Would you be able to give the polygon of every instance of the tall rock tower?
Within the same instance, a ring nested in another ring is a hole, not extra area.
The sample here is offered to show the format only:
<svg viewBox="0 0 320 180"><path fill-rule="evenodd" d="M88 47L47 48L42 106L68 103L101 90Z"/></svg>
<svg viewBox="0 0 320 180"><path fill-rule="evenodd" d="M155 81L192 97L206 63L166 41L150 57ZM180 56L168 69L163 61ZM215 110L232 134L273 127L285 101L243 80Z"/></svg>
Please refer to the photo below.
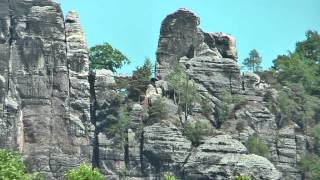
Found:
<svg viewBox="0 0 320 180"><path fill-rule="evenodd" d="M47 179L58 179L62 177L65 171L84 161L90 162L92 152L90 136L91 129L89 113L90 102L89 87L86 74L80 74L86 69L88 62L87 47L76 14L72 11L65 22L60 6L52 1L38 0L16 0L12 1L0 1L0 148L18 149L22 153L23 157L32 163L35 169L43 172Z"/></svg>

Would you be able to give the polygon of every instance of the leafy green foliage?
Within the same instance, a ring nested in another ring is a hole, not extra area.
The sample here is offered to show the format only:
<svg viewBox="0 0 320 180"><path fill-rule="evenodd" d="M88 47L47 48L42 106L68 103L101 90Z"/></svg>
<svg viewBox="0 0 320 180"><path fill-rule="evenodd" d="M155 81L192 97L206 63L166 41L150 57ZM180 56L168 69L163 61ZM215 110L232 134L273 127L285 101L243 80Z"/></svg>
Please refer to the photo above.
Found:
<svg viewBox="0 0 320 180"><path fill-rule="evenodd" d="M314 122L315 110L317 106L319 99L311 96L306 93L303 86L300 84L289 84L287 87L280 90L278 97L279 105L281 110L282 120L281 126L287 125L291 122L293 122L297 123L300 127L305 128L306 128L307 124Z"/></svg>
<svg viewBox="0 0 320 180"><path fill-rule="evenodd" d="M118 175L120 180L125 179L126 179L126 169L124 168L120 168L120 171L119 169Z"/></svg>
<svg viewBox="0 0 320 180"><path fill-rule="evenodd" d="M235 112L235 111L239 109L246 104L247 101L241 96L237 95L233 95L233 97L230 92L225 90L222 90L219 96L220 98L221 103L218 106L217 110L219 119L218 120L218 128L226 121L230 119ZM232 105L234 106L231 106Z"/></svg>
<svg viewBox="0 0 320 180"><path fill-rule="evenodd" d="M184 134L187 138L188 139L192 142L192 145L196 146L200 145L201 142L204 136L208 135L209 132L208 129L207 125L199 121L195 121L197 122L188 122L185 128Z"/></svg>
<svg viewBox="0 0 320 180"><path fill-rule="evenodd" d="M68 171L65 175L66 180L104 180L104 178L102 174L96 169L94 169L90 166L85 164L81 164L80 166L69 171Z"/></svg>
<svg viewBox="0 0 320 180"><path fill-rule="evenodd" d="M303 158L298 162L298 166L300 170L304 173L304 179L313 180L319 180L320 178L320 160L319 156L318 156L314 154L309 154Z"/></svg>
<svg viewBox="0 0 320 180"><path fill-rule="evenodd" d="M209 98L208 97L204 97L204 99L202 101L201 105L202 113L206 118L211 119L211 117L213 114L213 106Z"/></svg>
<svg viewBox="0 0 320 180"><path fill-rule="evenodd" d="M118 110L116 114L117 114L115 119L109 116L109 118L107 118L109 121L109 125L106 129L106 134L111 137L113 138L113 142L116 144L122 145L124 144L127 133L127 131L130 125L130 118L127 111L126 107L121 106Z"/></svg>
<svg viewBox="0 0 320 180"><path fill-rule="evenodd" d="M254 135L252 136L250 136L245 144L245 145L247 148L249 153L254 154L265 157L265 158L269 159L271 158L271 154L269 150L268 146L261 141L258 136Z"/></svg>
<svg viewBox="0 0 320 180"><path fill-rule="evenodd" d="M108 69L114 72L116 71L116 69L120 68L125 64L126 64L130 63L129 59L118 50L113 48L110 44L106 43L103 43L105 44L95 46L90 48L89 52L90 68L93 69Z"/></svg>
<svg viewBox="0 0 320 180"><path fill-rule="evenodd" d="M306 32L306 37L307 39L305 41L299 42L296 44L296 52L297 52L310 60L314 63L320 63L320 34L316 31L312 31L310 30Z"/></svg>
<svg viewBox="0 0 320 180"><path fill-rule="evenodd" d="M11 179L17 179L28 180L29 178L27 173L26 172L26 168L21 159L20 155L16 153L11 152L6 150L0 150L0 177L1 177L8 180Z"/></svg>
<svg viewBox="0 0 320 180"><path fill-rule="evenodd" d="M308 61L305 57L298 53L289 53L289 55L278 56L278 57L274 62L274 68L279 72L278 77L277 77L280 83L284 84L291 83L302 84L307 91L311 93L311 92L315 92L319 91L319 80L317 77L317 66L311 66Z"/></svg>
<svg viewBox="0 0 320 180"><path fill-rule="evenodd" d="M140 96L145 94L146 91L152 75L152 72L153 66L149 58L146 58L144 63L142 67L138 67L134 72L131 81L129 82L128 93L128 97L133 100L135 101L139 101L140 100Z"/></svg>
<svg viewBox="0 0 320 180"><path fill-rule="evenodd" d="M191 80L189 78L186 72L186 68L179 64L177 64L173 69L173 70L167 77L166 75L166 80L168 83L168 89L173 92L173 97L174 101L178 106L178 113L181 118L182 112L184 112L185 116L184 118L186 123L187 121L187 115L191 113L194 106L196 102L200 102L200 96L197 90L195 83Z"/></svg>
<svg viewBox="0 0 320 180"><path fill-rule="evenodd" d="M15 179L20 180L36 180L43 179L42 175L38 172L28 173L25 165L20 155L17 153L2 149L0 149L0 179L7 180L11 180Z"/></svg>
<svg viewBox="0 0 320 180"><path fill-rule="evenodd" d="M251 180L251 177L250 176L240 175L241 176L237 176L236 175L235 180Z"/></svg>
<svg viewBox="0 0 320 180"><path fill-rule="evenodd" d="M164 175L164 180L176 180L175 176L171 175Z"/></svg>
<svg viewBox="0 0 320 180"><path fill-rule="evenodd" d="M320 74L320 65L319 61L320 53L320 35L315 31L308 31L306 34L307 39L303 41L297 43L295 52L291 52L287 55L282 55L277 57L273 62L274 63L273 70L276 70L277 74L276 78L281 84L290 83L298 83L303 85L305 89L310 95L314 95L319 96L320 92L320 79L318 78Z"/></svg>
<svg viewBox="0 0 320 180"><path fill-rule="evenodd" d="M150 105L148 111L149 117L148 121L152 123L155 121L161 120L162 119L166 119L168 116L168 112L169 112L168 108L166 104L166 99L162 97L158 97L154 102L153 101L151 107Z"/></svg>
<svg viewBox="0 0 320 180"><path fill-rule="evenodd" d="M261 57L256 49L254 49L250 51L249 56L248 58L244 59L243 65L249 70L254 71L252 72L260 71L262 69L261 65L262 61L262 57Z"/></svg>
<svg viewBox="0 0 320 180"><path fill-rule="evenodd" d="M314 127L313 127L311 131L312 143L315 154L316 152L319 156L320 154L320 123L318 124Z"/></svg>

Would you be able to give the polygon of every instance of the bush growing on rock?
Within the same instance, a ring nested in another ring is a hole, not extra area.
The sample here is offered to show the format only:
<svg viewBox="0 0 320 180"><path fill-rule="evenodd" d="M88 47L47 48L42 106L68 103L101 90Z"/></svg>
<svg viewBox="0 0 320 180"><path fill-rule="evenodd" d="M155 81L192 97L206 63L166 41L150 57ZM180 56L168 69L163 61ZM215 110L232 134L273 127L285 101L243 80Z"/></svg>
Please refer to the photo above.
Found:
<svg viewBox="0 0 320 180"><path fill-rule="evenodd" d="M319 156L318 156L314 154L309 154L303 158L298 162L298 166L301 171L303 172L304 176L305 179L312 180L319 180L320 178L320 160Z"/></svg>
<svg viewBox="0 0 320 180"><path fill-rule="evenodd" d="M96 169L94 169L90 166L85 164L81 164L79 167L69 170L65 175L66 180L104 180L104 178L102 174Z"/></svg>
<svg viewBox="0 0 320 180"><path fill-rule="evenodd" d="M22 160L21 156L17 153L11 152L7 150L1 149L0 150L0 179L9 180L17 179L18 180L29 180L42 179L41 174L37 173L29 174L23 161Z"/></svg>
<svg viewBox="0 0 320 180"><path fill-rule="evenodd" d="M270 159L271 159L271 154L267 145L262 142L258 136L254 135L252 136L250 136L246 142L245 145L247 147L248 153L254 154L265 157L265 158Z"/></svg>
<svg viewBox="0 0 320 180"><path fill-rule="evenodd" d="M149 116L148 121L149 123L153 123L154 121L158 121L162 119L166 119L168 116L169 112L168 108L166 104L166 99L162 97L157 97L152 103L149 107L148 112Z"/></svg>
<svg viewBox="0 0 320 180"><path fill-rule="evenodd" d="M106 128L106 134L113 138L113 142L116 144L123 145L124 143L128 128L129 128L130 124L130 118L126 109L126 107L120 107L117 112L117 117L114 118L111 122L112 118L107 118L110 120L109 123L110 124L108 128Z"/></svg>
<svg viewBox="0 0 320 180"><path fill-rule="evenodd" d="M320 123L318 124L313 128L312 128L311 132L312 138L312 143L315 154L316 152L319 156L320 154Z"/></svg>
<svg viewBox="0 0 320 180"><path fill-rule="evenodd" d="M166 174L168 175L164 175L164 180L176 180L175 176L171 175Z"/></svg>
<svg viewBox="0 0 320 180"><path fill-rule="evenodd" d="M218 117L219 117L217 126L218 126L219 129L223 123L228 120L234 116L235 111L242 108L247 102L244 98L238 95L236 95L232 96L230 92L226 90L222 90L219 97L221 102L219 104L217 108ZM231 106L232 105L234 106Z"/></svg>
<svg viewBox="0 0 320 180"><path fill-rule="evenodd" d="M151 59L146 58L142 67L138 67L133 73L132 79L129 81L128 92L128 98L129 98L135 101L139 101L141 96L144 95L145 95L148 85L149 83L150 85L150 79L152 75L152 72L153 66L150 60Z"/></svg>
<svg viewBox="0 0 320 180"><path fill-rule="evenodd" d="M200 144L203 139L203 137L209 134L207 125L206 124L199 121L195 121L197 122L188 122L184 130L184 135L191 141L193 146L197 146L200 145Z"/></svg>
<svg viewBox="0 0 320 180"><path fill-rule="evenodd" d="M315 97L308 95L301 84L287 84L289 85L281 90L280 90L278 98L280 108L282 117L282 122L281 126L283 126L287 125L291 122L294 122L298 124L298 125L306 130L307 126L307 124L312 124L314 120L316 105L319 104L319 99Z"/></svg>
<svg viewBox="0 0 320 180"><path fill-rule="evenodd" d="M189 78L186 72L186 68L184 67L180 64L176 64L171 73L167 76L166 75L166 80L168 83L168 87L169 91L173 92L173 98L174 102L178 105L178 112L180 119L181 117L183 112L184 114L184 122L188 122L187 121L188 114L191 114L196 102L200 102L200 96L197 90L195 83L191 80Z"/></svg>
<svg viewBox="0 0 320 180"><path fill-rule="evenodd" d="M251 180L251 177L250 176L240 175L241 176L237 176L236 175L235 180Z"/></svg>
<svg viewBox="0 0 320 180"><path fill-rule="evenodd" d="M206 118L211 119L213 115L213 109L212 104L209 98L208 97L204 97L203 101L202 99L201 107L202 113Z"/></svg>

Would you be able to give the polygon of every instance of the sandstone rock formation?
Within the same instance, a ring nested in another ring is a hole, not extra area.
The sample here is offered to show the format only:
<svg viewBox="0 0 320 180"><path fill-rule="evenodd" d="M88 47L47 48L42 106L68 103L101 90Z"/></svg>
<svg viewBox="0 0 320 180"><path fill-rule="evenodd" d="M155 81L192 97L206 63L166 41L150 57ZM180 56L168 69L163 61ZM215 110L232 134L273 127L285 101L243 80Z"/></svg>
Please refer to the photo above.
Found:
<svg viewBox="0 0 320 180"><path fill-rule="evenodd" d="M170 99L165 99L165 105L169 110L168 117L146 124L145 115L153 100L148 103L142 102L128 103L130 121L124 144L118 144L106 133L105 128L109 125L113 102L116 98L117 93L113 88L116 83L112 72L108 70L100 70L88 72L88 53L86 41L77 14L72 10L65 19L58 4L44 0L16 0L14 1L0 1L0 148L19 150L25 159L33 163L33 168L44 173L46 179L62 179L65 171L76 166L84 161L99 168L106 178L115 179L124 174L128 179L161 179L165 173L174 174L177 179L231 179L240 174L246 174L255 179L301 179L301 173L296 169L297 162L306 151L306 138L299 130L290 126L280 129L276 102L270 110L264 97L269 93L276 100L275 90L260 82L259 76L251 74L240 75L235 40L232 36L224 33L205 33L199 28L200 20L195 14L185 9L181 9L166 17L162 23L157 54L157 75L161 80L154 85L149 85L146 98L154 99L163 96L168 89L165 78L178 62L186 66L188 77L194 81L202 98L209 98L213 109L212 117L207 118L201 115L201 107L197 107L188 117L191 122L204 121L214 133L210 134L195 148L185 135L180 118L177 114L178 106ZM232 95L242 94L248 102L234 112L235 115L222 125L221 132L215 129L215 111L220 102L219 95L222 90L230 91ZM252 134L257 134L269 147L272 154L270 161L263 157L249 154L243 144Z"/></svg>
<svg viewBox="0 0 320 180"><path fill-rule="evenodd" d="M91 162L92 149L90 139L91 128L89 111L90 103L89 85L86 75L81 75L74 69L70 69L69 61L80 60L87 63L88 59L76 58L71 46L67 46L66 39L72 37L73 41L77 41L79 46L86 47L82 37L77 32L80 27L68 27L68 36L66 34L63 14L59 6L55 3L47 1L33 1L19 0L15 1L0 1L0 22L1 26L0 35L1 39L0 48L0 62L2 87L1 92L3 102L1 108L1 147L20 150L25 158L32 162L35 168L44 173L48 179L60 179L66 170L76 166L81 162ZM83 54L87 54L87 49L83 48Z"/></svg>

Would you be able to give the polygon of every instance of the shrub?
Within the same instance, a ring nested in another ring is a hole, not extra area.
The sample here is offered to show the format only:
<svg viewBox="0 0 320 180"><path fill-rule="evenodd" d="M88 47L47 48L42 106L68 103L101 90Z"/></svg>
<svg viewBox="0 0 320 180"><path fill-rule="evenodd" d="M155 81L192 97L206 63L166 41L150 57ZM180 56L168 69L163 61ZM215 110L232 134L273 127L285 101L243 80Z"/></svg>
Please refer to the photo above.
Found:
<svg viewBox="0 0 320 180"><path fill-rule="evenodd" d="M208 135L209 131L208 133L207 125L199 121L195 121L197 122L188 122L186 126L184 131L184 135L192 142L192 145L196 146L200 145L201 141L203 138L203 136Z"/></svg>
<svg viewBox="0 0 320 180"><path fill-rule="evenodd" d="M240 175L241 176L237 176L236 175L235 180L251 180L251 177L250 176Z"/></svg>
<svg viewBox="0 0 320 180"><path fill-rule="evenodd" d="M130 125L130 118L127 111L125 107L120 107L117 112L117 116L115 118L111 116L108 116L109 123L109 127L106 128L106 134L113 138L113 142L120 145L123 145L127 131Z"/></svg>
<svg viewBox="0 0 320 180"><path fill-rule="evenodd" d="M149 116L149 120L153 120L151 121L157 120L164 119L168 117L168 108L166 104L166 99L162 97L158 97L149 107L148 112Z"/></svg>
<svg viewBox="0 0 320 180"><path fill-rule="evenodd" d="M236 95L232 96L230 92L226 90L222 90L219 96L221 101L217 108L218 118L219 116L217 127L220 128L223 123L232 117L232 115L234 116L235 111L241 109L247 102L242 96ZM234 106L232 107L231 105L233 104Z"/></svg>
<svg viewBox="0 0 320 180"><path fill-rule="evenodd" d="M201 106L202 112L202 113L206 118L211 119L212 114L213 116L213 111L211 102L209 98L208 97L204 97L204 100L203 98Z"/></svg>
<svg viewBox="0 0 320 180"><path fill-rule="evenodd" d="M254 136L250 136L245 144L245 145L247 148L249 153L254 154L265 157L265 158L269 159L271 158L271 154L267 145L262 142L261 141L256 135L252 135Z"/></svg>
<svg viewBox="0 0 320 180"><path fill-rule="evenodd" d="M43 179L42 175L38 172L28 172L24 163L22 160L21 156L17 153L2 149L0 149L0 179L9 180L13 179L30 180L36 180Z"/></svg>
<svg viewBox="0 0 320 180"><path fill-rule="evenodd" d="M94 169L90 166L85 164L82 164L78 167L68 171L65 175L66 180L104 180L104 178L103 176L98 170Z"/></svg>
<svg viewBox="0 0 320 180"><path fill-rule="evenodd" d="M318 124L313 128L312 128L311 132L312 138L312 143L315 154L316 152L319 156L320 154L320 123Z"/></svg>
<svg viewBox="0 0 320 180"><path fill-rule="evenodd" d="M171 175L166 174L168 175L164 175L164 180L176 180L175 176Z"/></svg>
<svg viewBox="0 0 320 180"><path fill-rule="evenodd" d="M319 180L320 178L320 160L319 156L318 156L314 154L308 154L308 155L301 159L298 163L298 167L304 174L305 179L312 180Z"/></svg>
<svg viewBox="0 0 320 180"><path fill-rule="evenodd" d="M191 114L195 104L200 101L200 96L197 89L196 85L193 80L190 80L190 78L186 72L187 71L185 67L184 67L180 64L176 64L170 74L165 79L168 83L168 90L173 92L173 98L174 102L178 105L178 113L181 118L182 113L183 111L185 115L184 118L184 122L187 122L187 114ZM184 123L183 126L185 125Z"/></svg>
<svg viewBox="0 0 320 180"><path fill-rule="evenodd" d="M282 89L279 93L278 99L282 115L282 120L283 122L281 126L286 125L292 121L296 123L301 127L306 130L308 124L310 124L314 123L315 119L315 111L316 107L319 102L319 99L315 97L308 95L301 84L288 84L288 86Z"/></svg>
<svg viewBox="0 0 320 180"><path fill-rule="evenodd" d="M239 132L243 132L243 131L245 127L245 122L241 121L239 122L237 122L236 126L236 130Z"/></svg>
<svg viewBox="0 0 320 180"><path fill-rule="evenodd" d="M11 152L7 150L0 150L0 177L1 177L5 179L29 179L28 175L26 173L26 168L21 159L20 155L16 153Z"/></svg>

